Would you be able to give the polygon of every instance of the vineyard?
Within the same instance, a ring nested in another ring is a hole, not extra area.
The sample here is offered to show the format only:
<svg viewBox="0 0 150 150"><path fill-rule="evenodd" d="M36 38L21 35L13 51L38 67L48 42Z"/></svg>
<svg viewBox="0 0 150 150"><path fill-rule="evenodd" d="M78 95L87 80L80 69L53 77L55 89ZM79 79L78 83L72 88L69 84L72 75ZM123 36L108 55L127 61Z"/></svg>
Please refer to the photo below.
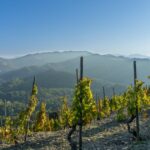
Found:
<svg viewBox="0 0 150 150"><path fill-rule="evenodd" d="M83 57L80 58L80 69L76 69L76 84L75 86L71 104L69 104L67 96L61 97L62 103L58 112L47 113L45 100L39 102L38 97L38 89L36 77L34 77L30 98L25 109L21 111L15 116L7 116L7 113L1 117L0 138L0 149L8 150L11 149L48 149L52 150L59 149L69 149L74 150L91 149L95 150L128 149L150 149L150 143L147 142L150 140L149 128L150 130L150 121L149 117L150 113L150 88L137 78L138 75L136 69L136 61L133 62L133 79L134 85L130 85L121 95L117 95L114 88L112 89L113 95L112 97L108 97L105 93L105 87L103 87L103 98L100 97L91 90L92 79L84 75ZM40 102L40 108L37 107Z"/></svg>

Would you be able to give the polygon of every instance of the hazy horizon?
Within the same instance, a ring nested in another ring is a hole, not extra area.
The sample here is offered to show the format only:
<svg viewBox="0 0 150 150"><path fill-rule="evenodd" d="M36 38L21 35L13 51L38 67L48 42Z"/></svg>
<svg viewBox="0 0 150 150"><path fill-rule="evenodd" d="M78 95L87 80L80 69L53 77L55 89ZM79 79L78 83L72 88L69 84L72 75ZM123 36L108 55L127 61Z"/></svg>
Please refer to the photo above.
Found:
<svg viewBox="0 0 150 150"><path fill-rule="evenodd" d="M108 52L104 53L106 52L103 53L91 51L85 51L87 50L83 51L82 50L80 51L63 50L55 50L53 51L33 51L32 53L32 51L28 53L24 53L20 54L16 55L18 54L14 55L1 55L0 53L0 58L9 59L17 58L29 55L36 54L48 53L55 52L87 52L95 54L104 55L108 55L121 56L128 57L133 56L146 57L150 57L150 55L146 55L138 53L123 54L118 54L120 53L116 54L118 53L106 53Z"/></svg>

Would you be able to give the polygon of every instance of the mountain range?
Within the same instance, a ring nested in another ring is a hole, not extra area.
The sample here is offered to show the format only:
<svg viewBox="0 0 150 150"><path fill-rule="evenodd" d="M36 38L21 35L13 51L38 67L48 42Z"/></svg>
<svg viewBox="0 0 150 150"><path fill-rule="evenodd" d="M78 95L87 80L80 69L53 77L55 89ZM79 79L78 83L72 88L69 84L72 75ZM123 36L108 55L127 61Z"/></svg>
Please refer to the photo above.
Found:
<svg viewBox="0 0 150 150"><path fill-rule="evenodd" d="M52 52L40 53L30 54L20 57L10 59L0 58L0 72L3 73L5 72L14 70L19 69L23 67L34 66L41 66L48 63L56 63L72 59L83 55L84 56L91 55L89 54L91 53L82 51L80 52L76 52L69 51L65 52Z"/></svg>
<svg viewBox="0 0 150 150"><path fill-rule="evenodd" d="M69 51L67 52L58 52L40 53L32 54L17 58L12 59L8 59L0 58L0 71L1 69L0 78L0 98L5 98L9 97L11 99L10 93L13 93L21 91L28 92L32 89L31 88L33 76L35 76L38 85L41 90L42 88L49 89L53 89L68 88L72 89L76 83L76 78L75 71L79 66L80 56L84 56L84 76L90 77L93 81L92 90L98 92L102 95L102 87L105 86L108 95L112 95L112 88L115 87L117 93L123 92L127 87L129 85L133 83L133 58L129 58L121 56L105 55L96 54L84 51L80 51L76 52ZM138 79L143 80L147 84L149 84L149 79L147 78L150 74L150 68L149 70L150 63L150 59L146 58L136 58L137 64L137 71Z"/></svg>

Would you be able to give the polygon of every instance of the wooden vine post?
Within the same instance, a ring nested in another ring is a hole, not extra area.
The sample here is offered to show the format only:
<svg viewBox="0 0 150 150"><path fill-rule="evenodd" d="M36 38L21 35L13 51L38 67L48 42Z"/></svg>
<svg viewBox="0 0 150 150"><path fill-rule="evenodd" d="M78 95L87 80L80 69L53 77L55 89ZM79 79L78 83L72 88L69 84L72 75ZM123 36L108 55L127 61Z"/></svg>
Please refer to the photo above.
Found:
<svg viewBox="0 0 150 150"><path fill-rule="evenodd" d="M104 109L106 106L106 100L105 91L105 87L103 85L103 95L104 105Z"/></svg>
<svg viewBox="0 0 150 150"><path fill-rule="evenodd" d="M72 134L76 131L76 128L77 124L73 124L71 129L68 134L67 138L70 144L71 148L71 150L77 150L77 148L76 144L71 138ZM77 68L76 70L76 79L77 85L79 82L79 72Z"/></svg>
<svg viewBox="0 0 150 150"><path fill-rule="evenodd" d="M134 96L136 103L136 128L137 140L141 139L140 138L139 133L139 117L138 104L138 100L136 91L136 87L137 75L136 63L135 59L133 63L134 73L134 90L135 96Z"/></svg>
<svg viewBox="0 0 150 150"><path fill-rule="evenodd" d="M96 102L98 107L97 112L98 110L97 120L100 120L100 100L98 94L96 92Z"/></svg>
<svg viewBox="0 0 150 150"><path fill-rule="evenodd" d="M25 131L24 142L28 141L27 140L28 132L29 128L29 125L31 117L32 116L28 117L27 123L25 129ZM30 96L32 96L34 88L35 83L36 85L35 75L34 77L32 87L32 91Z"/></svg>
<svg viewBox="0 0 150 150"><path fill-rule="evenodd" d="M78 69L76 69L76 79L78 85L79 80L79 76Z"/></svg>
<svg viewBox="0 0 150 150"><path fill-rule="evenodd" d="M83 124L82 111L82 87L80 87L80 113L79 126L79 150L82 150L82 128ZM80 81L82 81L83 77L83 57L80 57Z"/></svg>
<svg viewBox="0 0 150 150"><path fill-rule="evenodd" d="M103 85L103 99L105 99L105 87Z"/></svg>

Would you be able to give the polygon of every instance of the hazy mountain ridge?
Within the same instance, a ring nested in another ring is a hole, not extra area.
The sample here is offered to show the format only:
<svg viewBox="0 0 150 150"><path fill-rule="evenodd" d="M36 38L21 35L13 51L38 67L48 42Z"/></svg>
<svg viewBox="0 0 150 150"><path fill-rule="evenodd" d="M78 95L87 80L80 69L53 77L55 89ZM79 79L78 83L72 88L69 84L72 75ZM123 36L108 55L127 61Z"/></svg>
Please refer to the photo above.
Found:
<svg viewBox="0 0 150 150"><path fill-rule="evenodd" d="M0 75L0 81L5 81L17 78L24 78L36 75L42 72L45 72L49 70L53 69L57 71L61 71L65 72L70 73L75 76L75 69L80 67L79 66L79 61L80 61L79 57L80 57L82 53L84 57L84 75L92 78L96 80L100 80L109 83L119 84L126 85L133 83L133 59L124 57L110 55L110 54L106 55L94 54L87 52L52 52L48 53L33 54L22 57L10 60L9 61L20 61L26 60L29 63L25 67L26 63L24 63L25 68L24 66L18 69L13 69L13 71L11 71L4 73ZM150 60L146 58L136 58L137 62L138 78L146 82L148 82L147 77L150 73L149 68L150 64ZM42 65L43 61L40 65L35 62L34 64L30 61L28 61L27 60L31 59L33 57L32 61L40 59L44 59L44 65ZM46 60L45 61L46 57L53 57L53 59L51 60ZM58 59L58 55L60 59ZM45 62L47 61L48 63Z"/></svg>
<svg viewBox="0 0 150 150"><path fill-rule="evenodd" d="M56 52L55 54L49 53L53 55L48 57L54 57L49 64L49 60L45 65L45 60L44 65L40 64L33 65L27 58L28 62L27 66L18 68L14 66L15 69L0 74L0 84L1 82L0 89L1 89L0 94L0 98L6 98L8 94L11 99L11 94L17 96L19 92L24 93L31 90L32 81L34 76L36 76L36 80L39 88L44 88L48 89L53 88L59 89L60 88L68 88L72 89L76 82L75 69L80 67L79 63L81 54L84 54L84 76L88 76L93 80L92 89L98 92L102 97L102 87L105 86L107 95L112 95L112 87L115 87L117 93L122 92L128 85L133 83L133 59L120 56L94 54L86 52L67 52L61 53ZM137 59L137 71L138 79L145 81L148 85L149 81L146 76L150 75L150 68L149 70L150 63L150 59L141 59ZM32 55L28 55L23 58L24 60L26 57L31 59L33 55L36 59L40 57L41 54L36 54L36 57L33 53ZM62 55L64 60L63 62L62 59L57 60L59 54L60 54L59 59ZM17 58L17 61L23 61L22 58ZM70 53L73 55L69 58ZM56 62L52 61L56 59ZM28 65L31 63L30 67ZM46 52L44 55L46 56Z"/></svg>
<svg viewBox="0 0 150 150"><path fill-rule="evenodd" d="M77 57L90 55L92 53L84 51L75 52L71 51L66 51L68 52L50 52L40 53L30 54L20 57L8 59L2 58L0 60L0 72L3 73L9 71L16 70L14 69L19 69L23 67L34 66L41 66L48 63L55 63L64 61L72 59Z"/></svg>
<svg viewBox="0 0 150 150"><path fill-rule="evenodd" d="M150 59L150 56L143 55L136 53L138 54L133 54L126 56L129 58L135 58L146 59L144 58L149 59Z"/></svg>
<svg viewBox="0 0 150 150"><path fill-rule="evenodd" d="M8 59L0 57L0 73L5 73L5 72L14 70L19 69L24 67L35 66L42 66L48 64L58 63L62 62L67 61L78 58L81 56L87 57L88 56L98 56L102 57L117 58L128 59L132 59L136 57L136 59L138 59L143 60L141 59L147 60L145 59L149 60L150 59L148 56L138 55L138 54L126 56L117 56L110 54L100 55L102 54L97 54L86 51L66 51L62 52L48 52L40 53L30 54L23 56L15 58Z"/></svg>
<svg viewBox="0 0 150 150"><path fill-rule="evenodd" d="M115 83L119 84L128 85L133 83L133 59L123 57L119 57L111 55L103 55L94 54L84 57L84 75L87 76L88 76L94 79L101 80L112 83L117 84ZM79 68L79 58L65 61L61 63L52 64L48 64L45 66L49 67L54 68L57 70L61 70L72 73L75 73L75 69L78 68ZM148 75L150 75L150 70L149 68L150 64L150 60L148 59L141 59L137 58L137 67L138 79L143 80L143 81L148 83L149 80L147 78Z"/></svg>
<svg viewBox="0 0 150 150"><path fill-rule="evenodd" d="M28 66L30 67L25 67L18 69L10 71L7 72L0 75L1 82L6 82L10 80L12 80L18 78L23 78L21 79L28 77L33 76L31 77L35 76L40 73L48 71L50 68L41 67L35 66Z"/></svg>

